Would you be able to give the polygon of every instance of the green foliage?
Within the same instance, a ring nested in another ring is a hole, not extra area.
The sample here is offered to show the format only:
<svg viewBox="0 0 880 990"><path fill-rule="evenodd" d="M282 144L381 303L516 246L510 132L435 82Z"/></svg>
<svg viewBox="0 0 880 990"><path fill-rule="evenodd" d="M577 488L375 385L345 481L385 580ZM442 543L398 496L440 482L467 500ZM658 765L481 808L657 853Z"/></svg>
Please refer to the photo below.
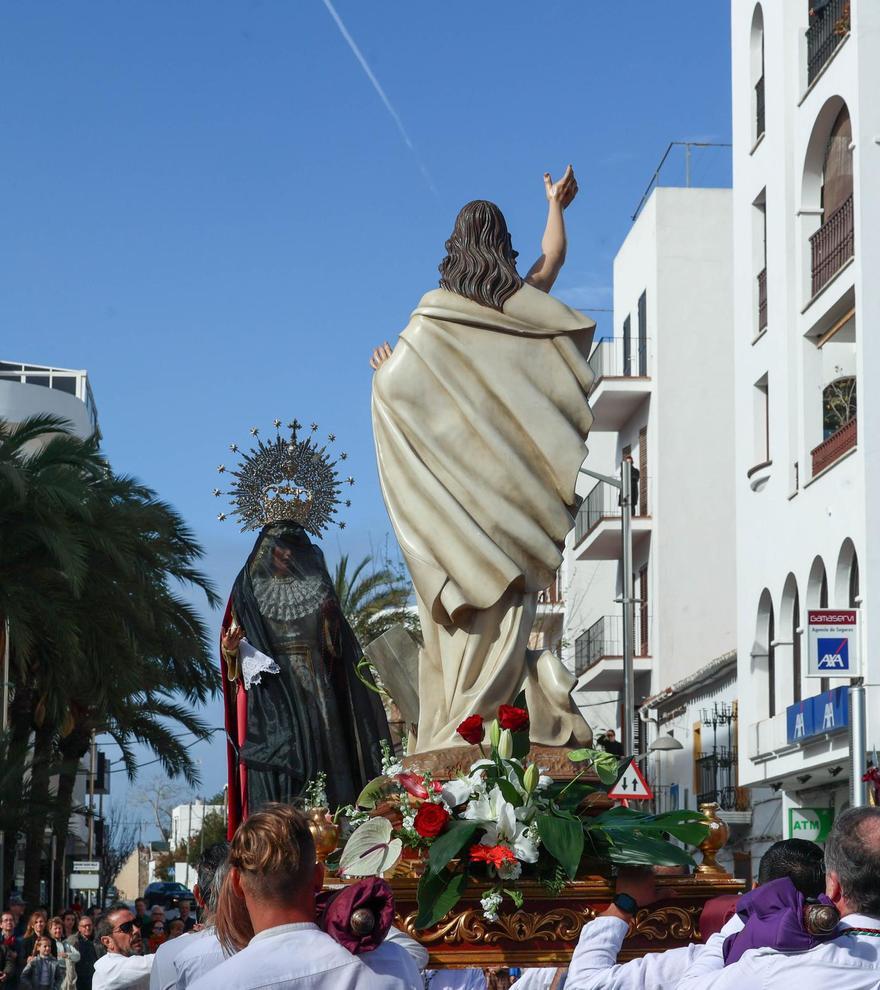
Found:
<svg viewBox="0 0 880 990"><path fill-rule="evenodd" d="M443 870L439 873L426 872L420 880L417 893L419 911L414 926L419 929L430 927L438 922L455 906L465 889L468 877L466 873Z"/></svg>
<svg viewBox="0 0 880 990"><path fill-rule="evenodd" d="M573 762L586 762L595 770L603 784L610 785L616 781L620 772L620 764L616 756L603 750L583 749L571 751L568 755L569 760Z"/></svg>
<svg viewBox="0 0 880 990"><path fill-rule="evenodd" d="M584 851L584 837L583 826L580 820L572 816L565 817L549 814L537 815L536 821L539 835L548 852L557 860L570 880L575 878Z"/></svg>
<svg viewBox="0 0 880 990"><path fill-rule="evenodd" d="M0 625L8 620L10 633L11 731L12 761L5 767L11 781L0 790L0 819L14 796L23 794L27 763L14 748L36 728L35 744L47 766L32 774L26 816L25 896L36 902L47 818L62 849L66 842L75 773L93 734L109 733L120 746L125 769L133 779L139 766L133 748L137 742L151 748L165 772L196 784L199 776L191 754L193 740L208 738L211 730L191 709L219 691L219 677L206 627L192 604L183 597L184 585L203 592L211 606L220 603L210 583L197 567L203 551L180 516L150 489L113 471L99 451L97 437L81 441L64 421L41 415L16 425L0 420ZM50 794L49 775L59 775L57 797Z"/></svg>
<svg viewBox="0 0 880 990"><path fill-rule="evenodd" d="M486 827L484 822L464 820L451 820L448 825L446 830L431 843L429 854L429 869L432 874L439 874L463 848L470 843L477 831Z"/></svg>

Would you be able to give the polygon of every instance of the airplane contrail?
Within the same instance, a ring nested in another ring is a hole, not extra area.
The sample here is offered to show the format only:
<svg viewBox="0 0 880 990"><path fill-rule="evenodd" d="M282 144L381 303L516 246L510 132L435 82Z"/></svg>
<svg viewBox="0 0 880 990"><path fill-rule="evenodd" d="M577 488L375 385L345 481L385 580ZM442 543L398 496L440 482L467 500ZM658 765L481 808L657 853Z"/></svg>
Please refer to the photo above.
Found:
<svg viewBox="0 0 880 990"><path fill-rule="evenodd" d="M398 114L353 38L348 31L330 0L321 0L335 22L343 38L350 48L393 120L402 138L414 157L433 195L438 196L438 192L431 176L421 159Z"/></svg>

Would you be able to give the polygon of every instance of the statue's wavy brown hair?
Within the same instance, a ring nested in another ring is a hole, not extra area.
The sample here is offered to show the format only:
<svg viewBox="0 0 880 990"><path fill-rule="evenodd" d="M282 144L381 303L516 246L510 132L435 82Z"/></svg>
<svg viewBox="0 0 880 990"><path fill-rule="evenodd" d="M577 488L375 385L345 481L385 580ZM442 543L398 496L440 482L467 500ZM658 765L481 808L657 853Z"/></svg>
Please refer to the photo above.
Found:
<svg viewBox="0 0 880 990"><path fill-rule="evenodd" d="M475 200L465 205L457 216L452 234L445 244L447 254L439 266L441 287L501 312L506 300L522 287L523 280L517 271L515 261L519 253L513 249L505 218L496 204L484 200Z"/></svg>

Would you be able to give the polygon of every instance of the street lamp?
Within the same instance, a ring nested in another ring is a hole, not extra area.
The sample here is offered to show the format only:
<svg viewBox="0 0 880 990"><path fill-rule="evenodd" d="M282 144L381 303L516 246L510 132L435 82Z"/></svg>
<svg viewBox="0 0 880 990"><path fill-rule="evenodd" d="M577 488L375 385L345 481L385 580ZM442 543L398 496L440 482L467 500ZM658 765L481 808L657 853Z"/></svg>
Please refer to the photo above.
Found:
<svg viewBox="0 0 880 990"><path fill-rule="evenodd" d="M681 750L684 748L682 743L678 740L670 732L664 735L659 736L647 747L650 752Z"/></svg>

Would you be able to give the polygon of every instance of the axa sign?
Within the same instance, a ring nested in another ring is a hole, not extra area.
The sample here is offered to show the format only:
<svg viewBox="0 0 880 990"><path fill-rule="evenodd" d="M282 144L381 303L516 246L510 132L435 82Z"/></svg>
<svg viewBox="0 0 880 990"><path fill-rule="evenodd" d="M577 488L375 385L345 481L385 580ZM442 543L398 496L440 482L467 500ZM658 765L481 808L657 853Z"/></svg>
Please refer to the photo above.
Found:
<svg viewBox="0 0 880 990"><path fill-rule="evenodd" d="M820 609L808 611L808 651L807 676L816 677L826 677L830 676L851 678L861 676L859 661L859 630L857 609Z"/></svg>

